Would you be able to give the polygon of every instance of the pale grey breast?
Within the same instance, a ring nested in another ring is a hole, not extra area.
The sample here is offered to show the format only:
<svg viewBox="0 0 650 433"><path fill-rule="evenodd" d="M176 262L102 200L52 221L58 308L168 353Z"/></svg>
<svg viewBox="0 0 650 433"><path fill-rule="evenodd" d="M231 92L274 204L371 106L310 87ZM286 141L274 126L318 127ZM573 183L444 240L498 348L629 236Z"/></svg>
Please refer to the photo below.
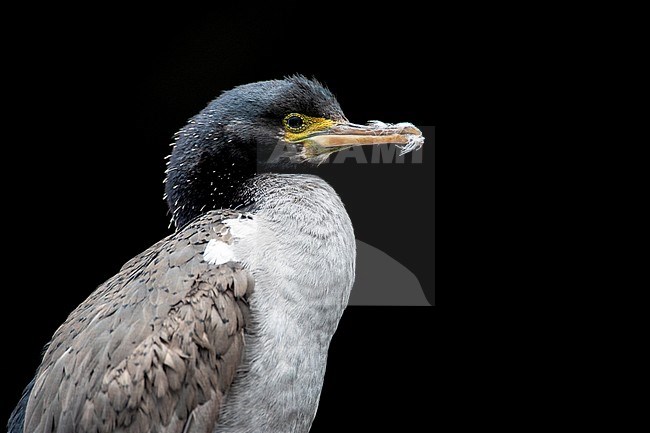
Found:
<svg viewBox="0 0 650 433"><path fill-rule="evenodd" d="M246 338L245 360L224 404L215 433L305 433L309 431L317 409L325 372L330 341L346 306L354 278L356 248L352 225L339 197L326 182L316 176L268 174L257 177L250 186L252 195L257 198L251 211L256 215L256 235L239 239L234 244L235 254L241 257L255 279L255 291L251 298L251 308L254 332Z"/></svg>

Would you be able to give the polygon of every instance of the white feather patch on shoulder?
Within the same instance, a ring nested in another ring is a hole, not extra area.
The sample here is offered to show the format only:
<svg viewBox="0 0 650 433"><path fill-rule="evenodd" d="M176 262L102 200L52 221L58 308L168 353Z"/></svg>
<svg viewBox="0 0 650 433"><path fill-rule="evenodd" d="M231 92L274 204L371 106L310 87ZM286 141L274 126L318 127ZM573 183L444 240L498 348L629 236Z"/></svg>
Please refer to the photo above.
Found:
<svg viewBox="0 0 650 433"><path fill-rule="evenodd" d="M212 239L208 243L204 252L204 260L213 265L220 265L232 261L239 261L242 259L237 257L235 253L234 245L216 239ZM234 219L223 220L223 223L229 227L230 234L233 238L233 242L237 242L238 239L255 236L257 229L257 223L254 218L244 216Z"/></svg>
<svg viewBox="0 0 650 433"><path fill-rule="evenodd" d="M211 264L216 265L220 265L228 262L237 260L234 253L232 246L222 241L211 239L208 243L204 252L203 256L205 261Z"/></svg>

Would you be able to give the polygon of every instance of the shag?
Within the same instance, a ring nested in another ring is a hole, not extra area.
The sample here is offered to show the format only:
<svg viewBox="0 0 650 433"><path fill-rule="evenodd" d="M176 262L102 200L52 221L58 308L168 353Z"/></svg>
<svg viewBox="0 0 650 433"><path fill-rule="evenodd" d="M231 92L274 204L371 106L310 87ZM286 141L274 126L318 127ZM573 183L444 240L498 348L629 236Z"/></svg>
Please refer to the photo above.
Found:
<svg viewBox="0 0 650 433"><path fill-rule="evenodd" d="M393 143L407 151L419 147L424 140L419 130L409 123L391 125L375 122L363 126L349 123L332 93L315 81L295 76L286 79L252 83L222 93L177 133L167 172L166 197L177 231L129 261L76 308L54 334L44 353L41 365L9 421L9 432L140 432L181 433L308 432L315 416L323 381L329 344L346 306L355 275L355 240L352 224L337 193L318 176L285 173L301 164L323 162L332 152L358 145Z"/></svg>

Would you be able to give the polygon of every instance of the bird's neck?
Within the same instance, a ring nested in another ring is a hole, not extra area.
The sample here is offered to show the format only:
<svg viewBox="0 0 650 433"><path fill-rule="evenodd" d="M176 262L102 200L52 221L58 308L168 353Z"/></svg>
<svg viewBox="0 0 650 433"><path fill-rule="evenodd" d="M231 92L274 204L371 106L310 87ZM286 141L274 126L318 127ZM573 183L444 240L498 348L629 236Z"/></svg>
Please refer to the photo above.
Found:
<svg viewBox="0 0 650 433"><path fill-rule="evenodd" d="M222 209L241 209L251 204L253 199L250 194L246 194L244 186L255 176L255 169L245 164L236 164L220 161L207 161L198 166L189 169L179 170L175 172L172 168L168 175L166 193L168 203L176 227L181 228L199 216L211 210Z"/></svg>

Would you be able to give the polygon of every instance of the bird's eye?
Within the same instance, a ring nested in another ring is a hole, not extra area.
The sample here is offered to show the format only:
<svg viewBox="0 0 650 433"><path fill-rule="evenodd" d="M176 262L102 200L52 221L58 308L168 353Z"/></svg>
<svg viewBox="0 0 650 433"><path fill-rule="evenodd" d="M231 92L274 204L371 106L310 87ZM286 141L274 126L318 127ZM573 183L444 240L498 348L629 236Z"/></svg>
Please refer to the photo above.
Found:
<svg viewBox="0 0 650 433"><path fill-rule="evenodd" d="M287 119L287 125L292 128L295 129L300 128L303 124L303 119L297 116L292 116Z"/></svg>
<svg viewBox="0 0 650 433"><path fill-rule="evenodd" d="M285 128L292 132L297 133L304 131L307 127L304 116L299 114L293 113L286 116L283 121Z"/></svg>

